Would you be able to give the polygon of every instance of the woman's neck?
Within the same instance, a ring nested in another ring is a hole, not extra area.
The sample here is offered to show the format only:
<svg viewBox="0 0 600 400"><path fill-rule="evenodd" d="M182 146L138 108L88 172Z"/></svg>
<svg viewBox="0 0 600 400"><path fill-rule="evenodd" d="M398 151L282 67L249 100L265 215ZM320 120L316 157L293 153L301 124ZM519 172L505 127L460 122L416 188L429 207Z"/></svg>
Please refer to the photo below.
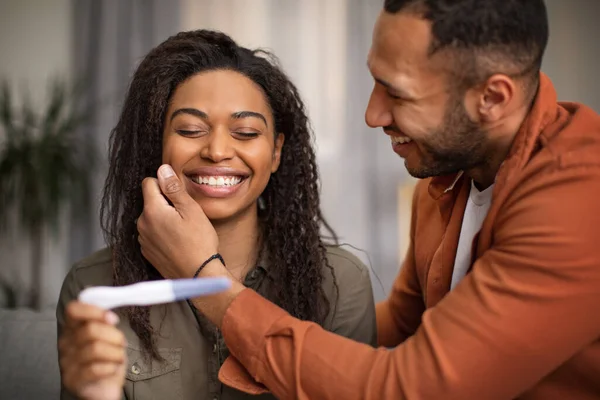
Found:
<svg viewBox="0 0 600 400"><path fill-rule="evenodd" d="M247 272L253 268L256 264L259 251L259 222L256 208L253 207L242 215L227 221L214 221L213 225L219 238L219 252L225 260L227 268L232 275L238 280L242 282Z"/></svg>

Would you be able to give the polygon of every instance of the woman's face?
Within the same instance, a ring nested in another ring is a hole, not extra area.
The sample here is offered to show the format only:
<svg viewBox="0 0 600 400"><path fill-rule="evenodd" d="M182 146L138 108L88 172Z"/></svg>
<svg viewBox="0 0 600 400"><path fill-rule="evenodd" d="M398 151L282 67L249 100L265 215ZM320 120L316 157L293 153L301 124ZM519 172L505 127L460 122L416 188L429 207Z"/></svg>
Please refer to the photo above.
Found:
<svg viewBox="0 0 600 400"><path fill-rule="evenodd" d="M170 164L184 184L188 192L203 209L209 219L213 221L235 218L249 212L256 212L256 202L268 183L271 174L278 169L284 137L280 133L275 138L273 115L261 88L242 74L227 69L197 74L180 84L171 98L164 124L162 162Z"/></svg>

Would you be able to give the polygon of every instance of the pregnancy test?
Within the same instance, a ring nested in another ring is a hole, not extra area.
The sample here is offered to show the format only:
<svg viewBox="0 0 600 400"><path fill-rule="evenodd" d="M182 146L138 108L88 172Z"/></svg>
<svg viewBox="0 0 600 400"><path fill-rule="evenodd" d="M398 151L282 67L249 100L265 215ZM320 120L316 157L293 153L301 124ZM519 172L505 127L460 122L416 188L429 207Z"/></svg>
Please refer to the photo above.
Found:
<svg viewBox="0 0 600 400"><path fill-rule="evenodd" d="M215 277L211 278L203 278L147 281L125 286L116 287L104 286L90 287L83 290L78 297L79 301L102 308L107 310L125 306L145 306L179 301L218 293L227 290L231 285L230 279L223 277Z"/></svg>

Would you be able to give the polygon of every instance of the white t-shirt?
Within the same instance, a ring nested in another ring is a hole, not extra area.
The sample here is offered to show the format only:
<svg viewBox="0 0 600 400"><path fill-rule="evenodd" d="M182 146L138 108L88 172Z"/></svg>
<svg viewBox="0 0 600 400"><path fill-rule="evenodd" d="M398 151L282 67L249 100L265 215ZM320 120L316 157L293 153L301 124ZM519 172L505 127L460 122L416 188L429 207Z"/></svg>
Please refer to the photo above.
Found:
<svg viewBox="0 0 600 400"><path fill-rule="evenodd" d="M470 266L472 247L474 238L481 228L490 206L492 198L493 185L482 191L478 190L472 180L471 188L463 219L454 266L451 283L452 290L462 279L466 274Z"/></svg>

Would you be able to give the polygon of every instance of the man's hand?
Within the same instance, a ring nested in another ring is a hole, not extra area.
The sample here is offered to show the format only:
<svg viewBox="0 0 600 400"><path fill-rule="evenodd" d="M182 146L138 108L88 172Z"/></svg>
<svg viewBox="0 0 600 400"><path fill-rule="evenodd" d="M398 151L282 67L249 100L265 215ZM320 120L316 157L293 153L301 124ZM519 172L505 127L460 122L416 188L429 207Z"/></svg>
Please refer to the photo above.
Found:
<svg viewBox="0 0 600 400"><path fill-rule="evenodd" d="M183 184L169 165L162 165L158 171L158 180L149 177L143 181L144 209L137 223L142 254L166 279L191 278L201 264L218 251L218 237L212 225L201 208L187 193ZM244 289L243 285L234 279L231 287L228 291L210 296L193 299L194 306L219 327L227 308L233 299ZM201 276L224 276L231 277L225 267L220 262L216 261L208 264L203 270ZM170 200L173 206L169 205L163 194Z"/></svg>
<svg viewBox="0 0 600 400"><path fill-rule="evenodd" d="M65 325L59 341L58 347L62 384L72 394L83 400L121 400L125 376L126 356L124 334L115 326L119 319L114 313L103 310L97 307L74 301L67 306L65 313Z"/></svg>
<svg viewBox="0 0 600 400"><path fill-rule="evenodd" d="M142 183L144 202L144 209L137 222L138 238L143 256L160 272L163 277L171 279L182 278L191 278L199 266L207 259L218 251L218 237L212 225L201 208L187 192L184 185L177 176L169 165L162 165L158 171L158 180L153 178L146 178ZM173 206L168 203L164 196L170 200Z"/></svg>

